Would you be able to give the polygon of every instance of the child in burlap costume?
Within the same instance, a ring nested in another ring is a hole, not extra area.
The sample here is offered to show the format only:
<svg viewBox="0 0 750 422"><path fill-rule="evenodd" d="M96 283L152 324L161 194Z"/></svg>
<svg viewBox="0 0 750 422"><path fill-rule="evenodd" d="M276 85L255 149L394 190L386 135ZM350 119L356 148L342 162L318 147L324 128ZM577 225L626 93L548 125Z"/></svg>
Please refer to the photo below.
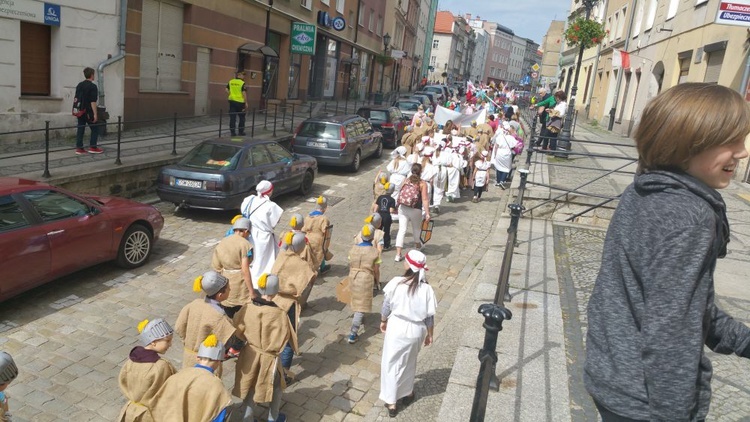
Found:
<svg viewBox="0 0 750 422"><path fill-rule="evenodd" d="M9 402L8 397L5 392L6 389L10 384L18 376L18 369L10 354L6 352L0 352L0 421L5 422L10 421L12 416L9 411Z"/></svg>
<svg viewBox="0 0 750 422"><path fill-rule="evenodd" d="M350 266L349 276L341 282L337 290L338 300L348 304L354 313L350 333L347 341L352 344L358 340L360 327L362 324L365 312L372 312L373 288L379 281L379 270L381 259L378 250L372 243L375 229L372 225L366 224L361 231L362 242L352 247L348 255Z"/></svg>
<svg viewBox="0 0 750 422"><path fill-rule="evenodd" d="M304 221L304 225L302 230L306 235L315 258L316 265L319 269L320 274L325 272L331 267L326 263L333 258L333 254L329 251L325 251L325 241L326 235L331 225L329 219L324 215L327 209L327 199L320 195L316 200L316 209L309 213L308 217Z"/></svg>
<svg viewBox="0 0 750 422"><path fill-rule="evenodd" d="M314 254L307 238L303 230L305 219L301 214L296 213L291 216L289 224L291 229L283 233L280 237L279 245L280 253L290 248L284 241L288 233L296 234L297 233L301 233L304 237L304 247L300 250L296 252L303 260L307 262L313 272L317 273L320 267L315 264L316 260Z"/></svg>

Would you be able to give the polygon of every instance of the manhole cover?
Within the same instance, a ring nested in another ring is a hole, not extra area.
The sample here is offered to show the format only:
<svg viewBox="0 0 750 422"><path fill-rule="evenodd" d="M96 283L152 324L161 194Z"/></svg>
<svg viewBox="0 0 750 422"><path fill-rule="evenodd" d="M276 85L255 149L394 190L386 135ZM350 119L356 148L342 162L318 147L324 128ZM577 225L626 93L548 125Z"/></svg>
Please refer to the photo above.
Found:
<svg viewBox="0 0 750 422"><path fill-rule="evenodd" d="M328 205L329 207L337 204L345 199L344 197L340 197L327 195L323 195L327 200ZM310 198L305 202L310 202L314 203L316 201L317 197L317 196Z"/></svg>

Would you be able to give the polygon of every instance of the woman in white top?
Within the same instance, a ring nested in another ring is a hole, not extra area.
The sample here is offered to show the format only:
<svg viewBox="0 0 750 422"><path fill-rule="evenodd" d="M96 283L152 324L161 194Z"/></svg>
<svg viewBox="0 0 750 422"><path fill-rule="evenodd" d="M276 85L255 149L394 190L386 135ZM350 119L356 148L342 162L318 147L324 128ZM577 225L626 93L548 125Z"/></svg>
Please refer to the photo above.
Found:
<svg viewBox="0 0 750 422"><path fill-rule="evenodd" d="M437 303L433 289L425 280L426 258L424 254L412 249L405 257L404 266L406 271L403 276L394 278L385 286L380 328L384 335L381 369L381 389L379 397L385 404L391 417L395 417L398 412L397 404L399 400L404 407L409 405L414 399L414 385L418 353L422 345L429 346L433 341L434 317L436 313Z"/></svg>
<svg viewBox="0 0 750 422"><path fill-rule="evenodd" d="M517 141L508 131L510 127L508 122L503 122L502 128L497 131L493 137L493 149L491 162L496 171L496 181L495 185L505 189L506 187L505 182L509 174L512 167L513 149L516 145Z"/></svg>
<svg viewBox="0 0 750 422"><path fill-rule="evenodd" d="M389 183L394 187L394 191L392 195L394 199L398 199L398 192L400 191L401 185L405 179L409 174L412 165L407 161L406 156L407 149L403 146L399 146L398 148L394 149L391 155L395 158L387 165L386 169L390 174Z"/></svg>
<svg viewBox="0 0 750 422"><path fill-rule="evenodd" d="M554 94L555 99L557 102L554 108L554 112L551 114L559 115L562 123L564 123L567 109L567 95L564 91L560 90ZM556 150L557 144L557 139L559 132L555 133L549 132L550 138L549 146L552 151Z"/></svg>

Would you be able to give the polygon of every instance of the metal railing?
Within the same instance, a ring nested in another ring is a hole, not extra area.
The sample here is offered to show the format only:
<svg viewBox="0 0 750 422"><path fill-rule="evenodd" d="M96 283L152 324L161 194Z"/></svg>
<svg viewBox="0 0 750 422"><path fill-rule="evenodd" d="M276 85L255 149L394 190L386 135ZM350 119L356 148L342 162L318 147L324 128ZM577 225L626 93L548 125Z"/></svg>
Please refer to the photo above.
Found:
<svg viewBox="0 0 750 422"><path fill-rule="evenodd" d="M486 408L490 389L499 392L500 382L496 374L496 366L498 359L496 350L499 332L503 330L503 322L512 319L512 313L504 304L511 301L509 290L509 281L514 251L516 244L519 220L526 213L573 193L604 200L568 218L567 221L572 221L583 215L618 199L620 195L608 196L580 190L595 182L613 174L635 174L623 169L637 162L637 157L613 154L596 154L568 151L565 158L581 156L603 159L615 159L627 161L626 163L610 170L585 167L586 169L603 171L601 175L571 188L557 186L527 180L532 165L545 165L575 168L585 168L577 165L548 163L540 160L533 161L534 153L544 153L538 146L545 137L536 133L538 121L536 109L524 108L520 115L527 122L532 122L529 130L526 154L525 167L517 169L521 176L516 198L509 206L511 217L507 232L508 233L496 290L493 302L480 305L478 311L484 318L485 336L483 346L478 355L480 365L470 419L471 422L482 422L485 418ZM553 196L528 209L523 204L527 185L541 186L564 192ZM616 147L634 147L630 144L608 143L578 139L570 139L577 144L609 145ZM572 117L577 120L577 113Z"/></svg>
<svg viewBox="0 0 750 422"><path fill-rule="evenodd" d="M227 113L220 109L219 114L200 116L178 116L177 113L167 118L125 121L118 115L115 121L103 122L93 126L99 133L99 147L112 147L116 152L114 160L115 165L122 165L123 150L135 149L138 143L147 143L153 148L159 144L165 149L171 148L171 155L177 155L179 150L192 146L200 140L215 135L219 137L228 133L227 122ZM296 125L309 118L325 115L344 114L354 114L359 107L374 104L373 100L352 100L346 99L335 101L309 101L303 104L290 103L285 105L271 104L265 109L252 109L247 111L245 130L251 137L259 136L277 138L294 132ZM76 133L78 125L52 127L49 121L45 121L43 128L0 133L0 143L14 144L15 152L0 154L0 168L6 168L6 173L14 170L14 165L20 161L32 162L31 167L42 169L42 177L47 178L51 177L50 155L72 149L70 136ZM41 141L32 141L19 146L13 137L20 134L43 137ZM393 98L392 93L384 103L390 104ZM139 128L125 130L126 125ZM54 138L53 133L59 134Z"/></svg>

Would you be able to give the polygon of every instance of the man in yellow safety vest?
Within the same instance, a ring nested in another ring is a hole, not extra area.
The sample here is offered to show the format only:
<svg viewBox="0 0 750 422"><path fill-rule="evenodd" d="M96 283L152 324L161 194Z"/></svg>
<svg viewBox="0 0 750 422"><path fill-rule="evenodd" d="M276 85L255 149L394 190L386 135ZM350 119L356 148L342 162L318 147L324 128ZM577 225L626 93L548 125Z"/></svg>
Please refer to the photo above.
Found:
<svg viewBox="0 0 750 422"><path fill-rule="evenodd" d="M239 116L239 123L237 127L240 136L245 136L245 117L248 106L247 91L244 80L244 72L240 71L236 73L236 77L230 80L226 87L228 95L230 119L229 127L232 136L236 136L238 134L235 130L236 117Z"/></svg>

